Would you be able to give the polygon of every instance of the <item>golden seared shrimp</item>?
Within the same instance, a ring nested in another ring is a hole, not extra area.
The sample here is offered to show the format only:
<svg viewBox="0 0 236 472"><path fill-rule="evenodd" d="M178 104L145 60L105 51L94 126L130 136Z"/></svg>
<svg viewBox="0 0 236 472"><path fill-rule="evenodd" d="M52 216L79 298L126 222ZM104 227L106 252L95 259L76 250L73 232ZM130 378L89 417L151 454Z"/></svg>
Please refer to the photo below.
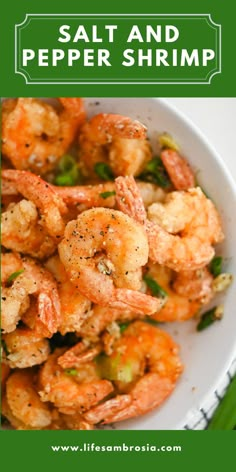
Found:
<svg viewBox="0 0 236 472"><path fill-rule="evenodd" d="M187 192L181 191L181 198L189 210L189 220L186 224L186 219L184 215L185 226L182 229L179 234L171 234L159 224L149 221L138 189L133 177L118 177L116 180L116 196L118 205L121 211L134 218L145 226L147 232L149 244L149 256L151 260L160 264L165 265L178 272L185 270L193 270L204 267L213 257L215 252L212 246L217 243L221 242L224 238L222 227L219 215L212 201L205 196L199 187L190 189ZM163 203L163 222L168 216L168 211ZM179 192L174 192L173 198L179 198ZM175 208L177 213L178 204ZM181 218L181 210L179 216Z"/></svg>
<svg viewBox="0 0 236 472"><path fill-rule="evenodd" d="M85 204L86 208L88 209L92 207L101 207L114 208L116 203L115 194L115 182L106 182L95 185L91 185L67 187L62 187L54 186L53 188L67 205L72 205ZM137 181L137 185L141 194L145 208L155 202L161 202L165 200L166 192L162 188L152 183Z"/></svg>
<svg viewBox="0 0 236 472"><path fill-rule="evenodd" d="M108 357L104 357L101 361L100 367L104 377L112 379L116 387L117 396L100 404L84 414L85 419L90 423L107 423L119 421L141 415L161 405L172 392L175 387L178 378L182 371L183 367L178 354L178 347L169 334L155 327L141 321L135 321L129 325L122 335L114 344L112 354Z"/></svg>
<svg viewBox="0 0 236 472"><path fill-rule="evenodd" d="M19 98L14 100L7 100L2 103L2 152L9 158L16 169L23 170L30 170L38 174L43 175L54 168L58 160L67 150L75 138L80 125L85 121L85 115L82 98L58 98L62 106L62 110L58 111L52 106L34 98Z"/></svg>
<svg viewBox="0 0 236 472"><path fill-rule="evenodd" d="M84 320L85 322L90 313L91 306L91 302L79 292L75 288L69 279L63 265L60 260L58 256L54 256L47 260L45 266L53 275L57 281L58 285L58 292L60 301L61 309L61 315L62 319L60 324L58 327L58 331L63 335L69 332L79 332Z"/></svg>
<svg viewBox="0 0 236 472"><path fill-rule="evenodd" d="M31 256L40 259L50 256L56 249L56 244L55 239L50 236L45 228L40 223L37 209L34 203L24 199L17 203L11 203L1 216L1 234L2 244L5 248L17 251Z"/></svg>
<svg viewBox="0 0 236 472"><path fill-rule="evenodd" d="M212 284L213 278L206 268L199 269L195 271L189 271L174 273L170 268L156 264L148 263L147 272L146 276L155 281L166 293L165 303L161 309L157 314L152 315L153 319L163 322L182 321L186 320L196 315L203 305L207 304L213 297L214 293L213 294Z"/></svg>
<svg viewBox="0 0 236 472"><path fill-rule="evenodd" d="M172 149L166 149L161 152L161 159L166 170L170 178L170 179L176 190L187 190L195 186L195 177L193 172L187 161L176 151Z"/></svg>
<svg viewBox="0 0 236 472"><path fill-rule="evenodd" d="M11 368L21 368L19 369L30 367L41 364L49 357L50 351L49 342L40 335L36 333L30 329L26 328L16 328L13 332L6 334L2 335L2 337L4 344L3 361Z"/></svg>
<svg viewBox="0 0 236 472"><path fill-rule="evenodd" d="M40 371L39 376L40 389L39 393L42 401L49 401L55 405L62 413L68 414L81 413L87 410L102 400L114 390L111 382L100 378L98 374L95 362L82 363L81 368L71 370L64 369L57 363L58 357L62 356L65 351L64 349L57 349L50 355Z"/></svg>
<svg viewBox="0 0 236 472"><path fill-rule="evenodd" d="M80 154L80 158L84 174L91 178L96 176L94 169L95 164L99 162L108 162L115 176L116 175L138 175L142 170L146 163L151 157L150 145L146 139L146 127L136 120L117 114L99 114L92 117L89 122L85 123L82 128L79 136Z"/></svg>
<svg viewBox="0 0 236 472"><path fill-rule="evenodd" d="M57 241L63 235L64 229L64 222L62 216L66 213L67 209L66 205L60 197L49 184L38 176L28 171L14 170L2 170L2 178L10 187L14 186L15 190L28 200L34 203L41 217L40 224L45 227L49 235L53 237Z"/></svg>
<svg viewBox="0 0 236 472"><path fill-rule="evenodd" d="M16 325L23 314L29 307L29 295L33 295L37 300L37 319L35 325L36 333L38 325L40 328L40 332L45 334L48 338L56 331L61 322L61 315L60 302L58 294L56 282L51 273L44 268L32 259L28 257L21 258L17 253L7 253L2 255L2 261L5 279L2 280L3 283L8 284L9 277L13 276L12 285L4 287L2 302L2 326L3 332L9 333L15 329ZM15 270L12 270L14 266Z"/></svg>
<svg viewBox="0 0 236 472"><path fill-rule="evenodd" d="M66 227L64 238L58 247L60 258L72 282L83 295L93 302L101 305L117 308L129 308L139 313L151 314L163 305L161 301L137 291L141 288L141 268L146 264L148 257L148 243L144 228L129 217L121 212L114 210L102 208L94 208L86 211L79 215L77 219L68 223Z"/></svg>
<svg viewBox="0 0 236 472"><path fill-rule="evenodd" d="M49 407L44 403L42 403L36 389L34 377L35 375L33 371L26 369L28 370L17 370L12 373L8 379L6 385L6 396L8 405L13 416L18 420L23 423L24 429L28 429L26 427L37 429L41 429L47 426L51 423L51 415Z"/></svg>

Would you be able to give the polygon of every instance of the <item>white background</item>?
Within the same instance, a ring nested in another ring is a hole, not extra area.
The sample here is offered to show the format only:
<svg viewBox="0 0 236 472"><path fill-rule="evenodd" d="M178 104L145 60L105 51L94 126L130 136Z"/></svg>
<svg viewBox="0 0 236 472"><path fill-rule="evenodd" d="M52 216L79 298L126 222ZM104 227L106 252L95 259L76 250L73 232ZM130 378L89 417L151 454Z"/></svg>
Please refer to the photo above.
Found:
<svg viewBox="0 0 236 472"><path fill-rule="evenodd" d="M236 181L236 98L165 98L168 103L173 105L182 112L200 128L201 132L205 135L221 157L222 158L235 181Z"/></svg>

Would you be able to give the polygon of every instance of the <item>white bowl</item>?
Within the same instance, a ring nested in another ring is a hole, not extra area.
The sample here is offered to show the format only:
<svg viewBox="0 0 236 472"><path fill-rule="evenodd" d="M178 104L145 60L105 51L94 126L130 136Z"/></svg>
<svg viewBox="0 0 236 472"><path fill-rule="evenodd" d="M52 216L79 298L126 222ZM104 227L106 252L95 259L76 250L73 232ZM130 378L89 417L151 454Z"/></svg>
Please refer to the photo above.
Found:
<svg viewBox="0 0 236 472"><path fill-rule="evenodd" d="M217 302L223 302L225 307L224 318L199 334L196 330L196 321L192 320L182 323L164 324L163 328L170 332L181 347L181 357L185 366L184 372L173 393L161 407L139 418L114 424L114 429L145 430L181 430L187 428L198 416L201 409L206 405L222 379L236 354L236 319L235 312L236 300L235 281L224 296L218 297ZM224 256L224 271L236 274L235 242L236 238L236 223L234 216L236 205L236 186L220 157L197 127L174 108L161 99L151 98L90 98L85 100L87 112L90 116L102 112L123 114L139 120L147 126L149 136L155 148L155 137L158 132L168 131L181 146L181 150L197 173L198 182L212 199L215 203L222 217L224 230L226 237L225 241L216 251Z"/></svg>

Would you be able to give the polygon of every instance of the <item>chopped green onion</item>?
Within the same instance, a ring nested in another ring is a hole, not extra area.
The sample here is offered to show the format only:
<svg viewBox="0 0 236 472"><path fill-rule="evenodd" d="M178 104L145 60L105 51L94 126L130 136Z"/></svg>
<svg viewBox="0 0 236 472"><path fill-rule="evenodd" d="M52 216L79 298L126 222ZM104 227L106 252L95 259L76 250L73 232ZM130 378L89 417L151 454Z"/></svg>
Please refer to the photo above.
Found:
<svg viewBox="0 0 236 472"><path fill-rule="evenodd" d="M221 401L219 405L215 411L208 425L207 429L212 430L231 430L236 429L236 374L227 389L225 395Z"/></svg>
<svg viewBox="0 0 236 472"><path fill-rule="evenodd" d="M110 180L114 180L114 176L112 171L110 167L107 163L103 162L97 162L94 166L94 170L97 175L103 180L109 181Z"/></svg>
<svg viewBox="0 0 236 472"><path fill-rule="evenodd" d="M58 172L54 180L55 185L62 186L73 186L81 182L80 174L78 166L76 159L73 156L65 154L67 155L62 156L58 164Z"/></svg>
<svg viewBox="0 0 236 472"><path fill-rule="evenodd" d="M123 333L128 327L130 323L131 322L123 322L125 323L121 323L119 324L120 332L122 335Z"/></svg>
<svg viewBox="0 0 236 472"><path fill-rule="evenodd" d="M11 282L12 282L20 275L24 272L24 269L22 269L20 270L15 272L10 275L7 280L7 285L11 284Z"/></svg>
<svg viewBox="0 0 236 472"><path fill-rule="evenodd" d="M6 343L5 340L1 339L1 341L2 347L5 352L5 353L7 357L10 353L10 351L9 351Z"/></svg>
<svg viewBox="0 0 236 472"><path fill-rule="evenodd" d="M98 195L104 199L109 198L111 196L117 195L116 194L116 192L114 191L109 191L101 193Z"/></svg>
<svg viewBox="0 0 236 472"><path fill-rule="evenodd" d="M172 137L171 135L165 132L166 133L161 134L158 139L159 139L159 142L162 147L162 148L166 148L171 149L177 151L181 150L180 149L178 145Z"/></svg>
<svg viewBox="0 0 236 472"><path fill-rule="evenodd" d="M221 305L218 306L213 308L206 312L202 315L200 320L197 326L197 331L201 331L205 329L215 322L216 321L221 319L223 315L223 306Z"/></svg>
<svg viewBox="0 0 236 472"><path fill-rule="evenodd" d="M64 372L68 375L75 376L79 373L78 372L76 369L72 368L71 369L69 368L65 369Z"/></svg>
<svg viewBox="0 0 236 472"><path fill-rule="evenodd" d="M168 296L167 292L152 278L145 274L143 278L148 287L151 291L152 295L158 298L167 298Z"/></svg>
<svg viewBox="0 0 236 472"><path fill-rule="evenodd" d="M167 173L160 157L154 157L153 159L148 162L145 168L139 177L142 180L154 183L162 187L162 188L166 188L171 186L171 182Z"/></svg>
<svg viewBox="0 0 236 472"><path fill-rule="evenodd" d="M96 357L96 361L100 377L112 381L120 381L128 383L133 380L133 376L131 364L128 362L122 366L121 361L121 353L117 354L114 358L109 357L103 353Z"/></svg>
<svg viewBox="0 0 236 472"><path fill-rule="evenodd" d="M164 323L159 321L158 321L149 317L150 316L146 316L144 320L144 322L156 327L157 327L161 324Z"/></svg>
<svg viewBox="0 0 236 472"><path fill-rule="evenodd" d="M210 271L213 276L216 277L221 274L222 270L222 258L221 256L217 256L213 258L210 263L209 268Z"/></svg>

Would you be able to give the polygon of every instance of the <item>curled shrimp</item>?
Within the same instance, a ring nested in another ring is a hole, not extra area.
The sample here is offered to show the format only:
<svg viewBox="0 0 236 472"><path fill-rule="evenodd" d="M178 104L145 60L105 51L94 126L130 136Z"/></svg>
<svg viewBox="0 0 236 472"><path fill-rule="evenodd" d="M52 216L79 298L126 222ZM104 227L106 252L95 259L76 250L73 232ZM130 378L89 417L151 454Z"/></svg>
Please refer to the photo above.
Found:
<svg viewBox="0 0 236 472"><path fill-rule="evenodd" d="M58 364L58 357L63 356L64 349L57 349L50 355L40 371L39 376L40 389L39 393L42 401L51 402L58 408L60 412L67 414L82 413L103 399L113 391L113 387L110 381L100 378L98 374L95 362L85 362L80 369L79 366L73 376Z"/></svg>
<svg viewBox="0 0 236 472"><path fill-rule="evenodd" d="M175 387L178 378L182 371L183 367L178 355L178 347L169 334L155 327L141 321L135 321L129 325L120 338L114 343L112 355L101 361L106 363L101 365L104 375L111 376L116 387L117 396L110 399L93 408L84 414L84 418L90 423L95 424L101 422L106 424L112 422L120 421L147 413L149 411L161 405L172 392Z"/></svg>
<svg viewBox="0 0 236 472"><path fill-rule="evenodd" d="M37 263L32 259L28 257L21 258L17 253L7 253L2 255L2 264L4 268L4 276L3 283L7 283L9 277L13 274L17 275L10 287L4 287L2 302L2 331L8 333L14 330L23 313L29 308L29 295L33 295L37 300L37 319L35 325L36 333L39 326L40 332L45 334L45 336L51 336L57 329L61 321L60 301L59 299L56 282L51 273Z"/></svg>
<svg viewBox="0 0 236 472"><path fill-rule="evenodd" d="M165 265L178 272L184 270L193 270L204 267L213 257L215 252L212 245L221 242L224 237L221 223L219 215L212 201L205 196L200 188L194 188L181 192L181 196L189 210L189 220L180 233L175 235L170 233L159 224L149 221L139 192L133 177L118 177L116 180L116 196L119 209L144 225L147 232L149 244L149 256L151 260L160 264ZM179 198L179 192L174 192L175 198ZM165 216L165 204L163 204L163 213ZM181 211L179 216L181 219Z"/></svg>
<svg viewBox="0 0 236 472"><path fill-rule="evenodd" d="M90 119L90 121L84 124L82 128L79 136L80 154L80 158L84 173L90 176L96 176L94 169L95 164L99 162L108 162L115 175L138 175L142 170L146 163L151 157L151 153L149 144L146 139L146 127L136 120L117 114L98 114Z"/></svg>
<svg viewBox="0 0 236 472"><path fill-rule="evenodd" d="M64 238L58 247L60 258L71 280L82 294L90 300L103 306L110 306L116 308L131 308L139 313L151 314L161 306L161 301L137 291L141 286L141 268L146 264L148 257L148 247L147 238L143 227L121 212L114 210L102 208L94 208L86 211L79 215L77 219L68 223L65 230Z"/></svg>
<svg viewBox="0 0 236 472"><path fill-rule="evenodd" d="M42 336L27 328L17 328L12 332L1 336L4 341L4 345L6 350L3 355L3 361L11 368L21 368L19 369L30 367L41 364L45 361L50 353L50 348L47 339L43 339Z"/></svg>
<svg viewBox="0 0 236 472"><path fill-rule="evenodd" d="M33 98L19 98L17 99L4 101L2 107L2 138L3 142L2 149L3 153L9 158L16 169L23 170L29 170L42 175L54 168L57 161L67 150L73 141L80 126L85 119L85 115L82 98L58 98L62 106L62 111L58 111L50 105Z"/></svg>
<svg viewBox="0 0 236 472"><path fill-rule="evenodd" d="M47 426L51 423L51 414L48 405L42 403L36 389L34 378L34 372L29 370L15 370L10 376L7 381L6 388L6 396L8 405L12 414L19 422L23 424L25 430L28 425L30 429L41 429Z"/></svg>
<svg viewBox="0 0 236 472"><path fill-rule="evenodd" d="M48 234L57 240L63 235L64 227L64 222L62 216L67 210L66 206L64 202L48 183L36 175L28 171L14 170L2 170L2 178L10 187L14 186L15 190L28 200L33 202L37 208L41 219L40 223L47 229Z"/></svg>
<svg viewBox="0 0 236 472"><path fill-rule="evenodd" d="M117 321L121 323L129 321L143 317L144 315L136 313L126 309L120 310L108 307L104 307L99 305L94 305L90 311L88 315L89 315L84 321L80 329L78 334L86 339L90 339L94 341L98 341L100 334L107 328L109 331L109 327L113 325Z"/></svg>
<svg viewBox="0 0 236 472"><path fill-rule="evenodd" d="M101 207L114 208L116 204L115 191L115 182L106 182L100 184L69 187L60 187L54 186L53 188L67 205L72 205L85 204L87 209L94 207ZM156 185L151 183L140 181L136 181L137 185L141 194L145 208L155 202L160 202L164 201L166 194L164 190Z"/></svg>
<svg viewBox="0 0 236 472"><path fill-rule="evenodd" d="M1 228L2 244L5 248L13 250L41 259L52 254L56 248L56 244L55 239L51 237L45 229L39 222L39 217L37 209L34 203L24 199L17 203L11 203L1 216Z"/></svg>
<svg viewBox="0 0 236 472"><path fill-rule="evenodd" d="M158 321L164 322L177 321L183 321L192 317L198 313L201 307L209 302L213 297L213 292L212 285L213 277L206 268L199 269L195 271L187 271L175 273L169 268L155 264L149 263L147 269L147 276L154 280L166 293L165 303L161 309L157 314L152 315L152 318Z"/></svg>
<svg viewBox="0 0 236 472"><path fill-rule="evenodd" d="M61 322L57 330L63 335L69 332L80 332L81 327L89 315L91 307L91 302L78 291L76 291L74 286L69 279L63 265L58 256L54 256L47 260L45 266L53 275L57 281L58 285L58 291L61 308Z"/></svg>
<svg viewBox="0 0 236 472"><path fill-rule="evenodd" d="M166 170L176 190L187 190L195 186L195 177L192 170L189 165L187 161L176 151L172 149L166 149L161 152L161 159Z"/></svg>

